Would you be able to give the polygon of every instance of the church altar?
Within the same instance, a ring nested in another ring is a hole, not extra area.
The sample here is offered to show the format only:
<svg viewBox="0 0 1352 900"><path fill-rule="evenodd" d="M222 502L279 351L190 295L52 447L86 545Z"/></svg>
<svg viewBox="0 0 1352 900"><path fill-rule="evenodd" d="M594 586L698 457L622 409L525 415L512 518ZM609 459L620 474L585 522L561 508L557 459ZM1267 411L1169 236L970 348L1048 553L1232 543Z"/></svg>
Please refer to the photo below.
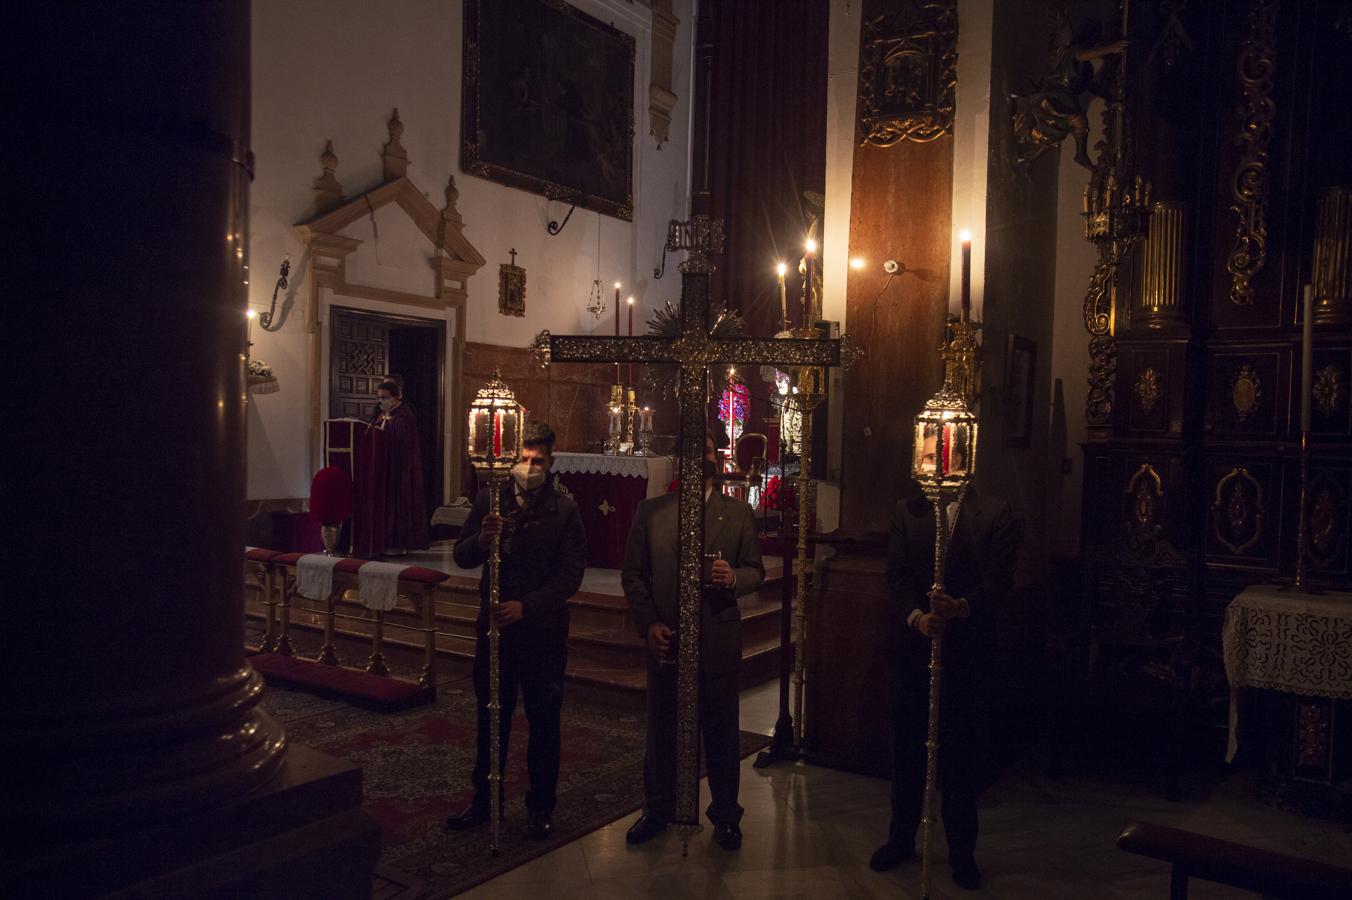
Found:
<svg viewBox="0 0 1352 900"><path fill-rule="evenodd" d="M1222 635L1225 669L1232 690L1227 761L1233 760L1238 744L1238 691L1242 688L1262 688L1296 695L1303 700L1325 697L1324 708L1331 701L1352 699L1352 593L1313 594L1266 585L1254 585L1245 589L1227 606ZM1299 737L1312 738L1323 747L1307 747L1304 756L1332 759L1330 742L1337 743L1332 729L1313 720L1304 722ZM1305 711L1303 717L1318 716L1318 712Z"/></svg>
<svg viewBox="0 0 1352 900"><path fill-rule="evenodd" d="M671 458L559 452L555 452L553 470L559 481L576 500L587 535L587 565L593 567L617 569L622 565L626 540L639 503L645 499L662 495L674 476Z"/></svg>

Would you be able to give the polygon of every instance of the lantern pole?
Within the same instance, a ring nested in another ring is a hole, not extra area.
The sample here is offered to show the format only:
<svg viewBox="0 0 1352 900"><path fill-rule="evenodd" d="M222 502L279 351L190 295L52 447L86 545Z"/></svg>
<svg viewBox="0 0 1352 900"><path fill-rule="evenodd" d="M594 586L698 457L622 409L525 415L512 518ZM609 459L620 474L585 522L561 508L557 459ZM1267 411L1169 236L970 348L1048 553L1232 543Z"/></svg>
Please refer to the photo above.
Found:
<svg viewBox="0 0 1352 900"><path fill-rule="evenodd" d="M471 408L468 453L474 467L487 482L489 497L489 516L499 516L501 487L507 469L521 443L523 410L496 370L493 377L478 393ZM498 854L501 823L502 755L500 724L501 710L500 685L500 633L496 618L501 602L500 588L501 536L495 533L491 538L488 562L488 694L490 769L488 776L490 795L490 851L493 856Z"/></svg>

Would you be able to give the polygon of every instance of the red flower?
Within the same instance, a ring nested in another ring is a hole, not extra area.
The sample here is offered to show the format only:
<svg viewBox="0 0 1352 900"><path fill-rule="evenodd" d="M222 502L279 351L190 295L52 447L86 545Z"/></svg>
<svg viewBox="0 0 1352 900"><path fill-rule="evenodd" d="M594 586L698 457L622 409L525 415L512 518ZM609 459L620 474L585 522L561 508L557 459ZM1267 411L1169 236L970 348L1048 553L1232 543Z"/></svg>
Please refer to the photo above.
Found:
<svg viewBox="0 0 1352 900"><path fill-rule="evenodd" d="M792 484L785 484L779 475L773 475L767 480L765 492L765 501L767 509L782 509L791 506L795 498L795 492Z"/></svg>
<svg viewBox="0 0 1352 900"><path fill-rule="evenodd" d="M309 514L311 519L325 525L337 525L351 517L352 498L352 486L347 472L340 467L330 466L321 469L315 474L311 485Z"/></svg>

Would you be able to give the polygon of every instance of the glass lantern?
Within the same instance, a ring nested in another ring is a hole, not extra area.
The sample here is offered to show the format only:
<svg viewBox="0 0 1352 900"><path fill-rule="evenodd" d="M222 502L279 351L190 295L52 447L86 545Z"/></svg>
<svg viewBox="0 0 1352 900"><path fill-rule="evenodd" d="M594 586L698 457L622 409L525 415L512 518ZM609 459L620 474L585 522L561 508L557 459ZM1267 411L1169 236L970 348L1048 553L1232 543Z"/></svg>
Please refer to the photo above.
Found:
<svg viewBox="0 0 1352 900"><path fill-rule="evenodd" d="M520 456L525 410L516 400L514 395L495 369L493 377L477 393L469 409L467 439L467 451L471 463L480 475L492 479L505 477Z"/></svg>
<svg viewBox="0 0 1352 900"><path fill-rule="evenodd" d="M962 395L946 386L929 399L915 421L912 474L928 494L934 493L955 494L975 476L978 422Z"/></svg>

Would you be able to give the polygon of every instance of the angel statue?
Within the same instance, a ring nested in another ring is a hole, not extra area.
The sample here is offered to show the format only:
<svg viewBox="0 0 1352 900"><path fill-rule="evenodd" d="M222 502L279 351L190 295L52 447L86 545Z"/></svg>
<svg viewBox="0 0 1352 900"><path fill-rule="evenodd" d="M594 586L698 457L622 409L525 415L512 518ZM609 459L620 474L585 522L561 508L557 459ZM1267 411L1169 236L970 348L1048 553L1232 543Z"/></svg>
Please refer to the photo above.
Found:
<svg viewBox="0 0 1352 900"><path fill-rule="evenodd" d="M1018 158L1019 165L1026 171L1038 157L1057 146L1068 136L1075 136L1075 161L1091 171L1093 166L1087 151L1089 127L1086 102L1081 102L1085 94L1106 99L1110 96L1096 76L1094 63L1122 53L1129 45L1125 39L1101 44L1101 24L1096 20L1088 20L1076 31L1064 12L1057 12L1053 67L1030 94L1012 96L1014 104L1013 125L1015 136L1022 149Z"/></svg>

